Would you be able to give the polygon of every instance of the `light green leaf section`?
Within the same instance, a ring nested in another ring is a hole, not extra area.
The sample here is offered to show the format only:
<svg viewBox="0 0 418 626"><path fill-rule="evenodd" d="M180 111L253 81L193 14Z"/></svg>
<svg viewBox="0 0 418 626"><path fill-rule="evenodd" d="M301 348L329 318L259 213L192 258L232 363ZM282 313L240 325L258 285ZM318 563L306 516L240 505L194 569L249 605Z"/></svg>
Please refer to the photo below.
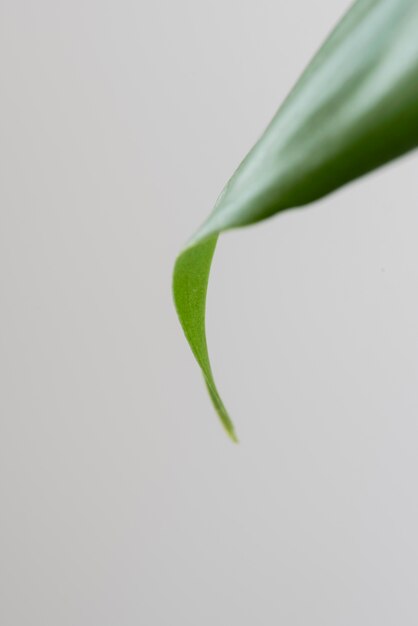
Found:
<svg viewBox="0 0 418 626"><path fill-rule="evenodd" d="M232 422L224 406L215 384L211 369L207 346L205 326L206 295L210 268L217 241L217 235L212 235L206 239L185 249L178 257L175 266L173 284L173 292L178 315L188 341L196 359L202 370L211 399L224 427L232 440L237 441L237 439Z"/></svg>
<svg viewBox="0 0 418 626"><path fill-rule="evenodd" d="M219 233L229 229L248 225L267 218L279 212L311 203L347 183L381 166L418 146L418 0L358 0L337 26L311 62L261 137L227 184L208 219L178 257L174 268L173 291L178 315L187 339L201 368L215 408L229 435L236 440L232 423L215 385L209 360L205 329L205 305L210 268Z"/></svg>

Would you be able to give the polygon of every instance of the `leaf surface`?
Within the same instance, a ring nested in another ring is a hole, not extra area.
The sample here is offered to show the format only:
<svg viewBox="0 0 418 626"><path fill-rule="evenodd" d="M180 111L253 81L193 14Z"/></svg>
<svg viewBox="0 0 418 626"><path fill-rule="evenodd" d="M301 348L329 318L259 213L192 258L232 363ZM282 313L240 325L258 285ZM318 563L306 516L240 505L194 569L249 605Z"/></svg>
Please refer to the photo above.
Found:
<svg viewBox="0 0 418 626"><path fill-rule="evenodd" d="M226 230L251 224L269 217L281 211L308 204L413 149L418 146L418 0L357 0L334 30L308 66L259 140L243 161L225 187L209 217L177 258L173 278L173 294L178 315L187 339L204 376L213 404L228 434L236 441L235 429L216 388L210 365L205 332L205 303L211 263L219 234Z"/></svg>

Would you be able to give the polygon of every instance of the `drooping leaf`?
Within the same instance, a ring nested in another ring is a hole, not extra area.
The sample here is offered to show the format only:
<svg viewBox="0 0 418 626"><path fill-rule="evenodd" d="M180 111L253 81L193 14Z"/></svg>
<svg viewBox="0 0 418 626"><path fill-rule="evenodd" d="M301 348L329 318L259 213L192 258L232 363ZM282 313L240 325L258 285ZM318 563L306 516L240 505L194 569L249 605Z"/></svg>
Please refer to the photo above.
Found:
<svg viewBox="0 0 418 626"><path fill-rule="evenodd" d="M308 204L418 146L418 0L357 0L332 33L308 66L262 136L238 168L222 192L210 216L178 257L174 268L173 289L175 304L184 332L203 374L216 411L230 436L236 440L233 426L215 385L209 360L205 330L205 304L210 267L219 234L223 231L257 222L281 211Z"/></svg>

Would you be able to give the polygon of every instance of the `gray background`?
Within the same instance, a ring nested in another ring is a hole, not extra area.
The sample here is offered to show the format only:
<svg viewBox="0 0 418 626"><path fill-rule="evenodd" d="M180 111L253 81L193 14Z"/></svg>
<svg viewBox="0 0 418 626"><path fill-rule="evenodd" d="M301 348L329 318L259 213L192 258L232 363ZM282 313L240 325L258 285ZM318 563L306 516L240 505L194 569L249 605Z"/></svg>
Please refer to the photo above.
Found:
<svg viewBox="0 0 418 626"><path fill-rule="evenodd" d="M242 442L234 447L221 430L174 314L170 293L171 269L177 251L205 217L227 178L259 135L309 59L348 4L345 0L170 1L0 0L0 623L5 626L274 626L414 625L418 623L417 452L418 430L418 268L417 155L412 155L304 210L222 237L214 263L208 303L208 331L214 370Z"/></svg>

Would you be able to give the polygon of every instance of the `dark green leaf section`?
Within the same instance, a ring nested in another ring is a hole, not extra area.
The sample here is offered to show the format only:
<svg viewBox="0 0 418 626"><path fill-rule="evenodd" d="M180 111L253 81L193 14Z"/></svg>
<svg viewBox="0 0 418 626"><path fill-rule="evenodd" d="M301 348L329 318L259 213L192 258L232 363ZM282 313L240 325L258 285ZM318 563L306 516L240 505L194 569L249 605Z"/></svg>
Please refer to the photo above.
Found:
<svg viewBox="0 0 418 626"><path fill-rule="evenodd" d="M282 211L308 204L413 149L418 145L418 0L358 0L338 25L307 68L257 143L241 164L226 186L208 219L177 259L174 272L174 298L181 323L194 354L202 370L215 407L228 433L235 439L232 424L218 393L213 379L207 350L205 330L205 303L210 267L218 235L225 230L254 223Z"/></svg>

